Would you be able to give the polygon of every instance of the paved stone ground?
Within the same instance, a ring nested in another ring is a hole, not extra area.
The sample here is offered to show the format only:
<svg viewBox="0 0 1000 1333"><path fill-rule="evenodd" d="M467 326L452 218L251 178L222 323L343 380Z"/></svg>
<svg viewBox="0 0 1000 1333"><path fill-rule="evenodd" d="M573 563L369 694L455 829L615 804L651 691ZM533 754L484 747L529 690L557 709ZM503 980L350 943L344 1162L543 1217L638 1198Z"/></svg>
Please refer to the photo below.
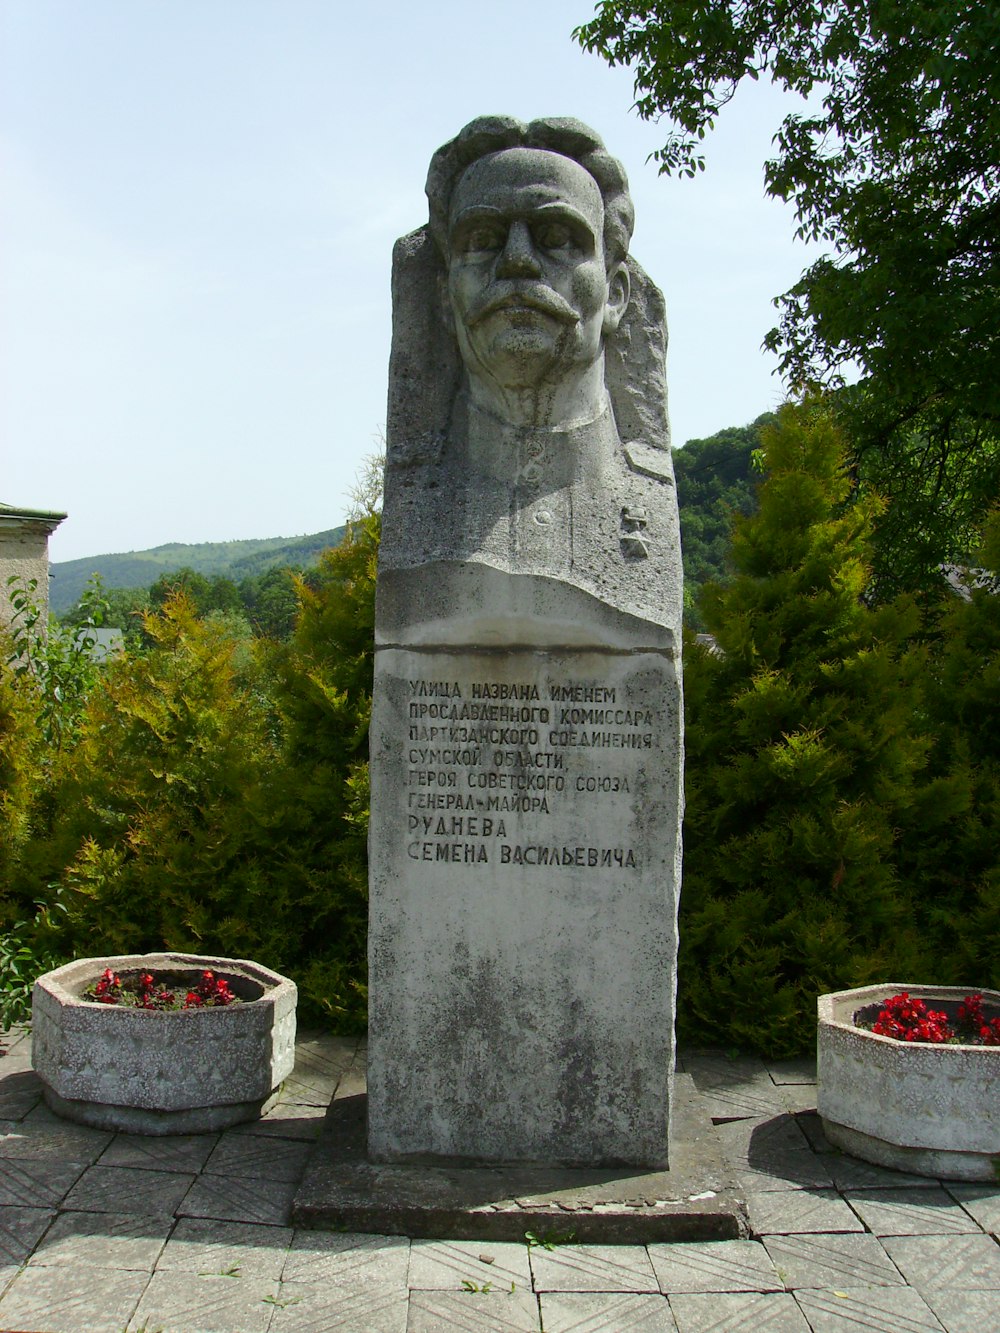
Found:
<svg viewBox="0 0 1000 1333"><path fill-rule="evenodd" d="M814 1067L807 1062L777 1065L710 1052L687 1052L682 1062L704 1098L749 1203L752 1239L685 1244L599 1245L422 1240L299 1230L288 1225L292 1198L331 1098L364 1091L364 1053L355 1042L305 1034L299 1041L296 1071L267 1120L223 1133L160 1139L97 1132L61 1121L45 1110L30 1062L30 1037L14 1032L0 1066L0 1331L23 1333L408 1333L542 1330L546 1333L770 1333L918 1333L1000 1333L1000 1187L947 1184L867 1167L829 1149L815 1115Z"/></svg>

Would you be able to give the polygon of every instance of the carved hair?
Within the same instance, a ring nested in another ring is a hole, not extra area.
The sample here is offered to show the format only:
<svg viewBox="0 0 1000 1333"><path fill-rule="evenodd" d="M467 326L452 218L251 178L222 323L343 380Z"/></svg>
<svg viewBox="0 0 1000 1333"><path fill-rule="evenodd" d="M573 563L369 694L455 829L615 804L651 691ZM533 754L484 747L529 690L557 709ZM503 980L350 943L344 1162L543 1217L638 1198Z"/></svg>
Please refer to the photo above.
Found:
<svg viewBox="0 0 1000 1333"><path fill-rule="evenodd" d="M525 147L547 150L574 160L592 176L600 189L604 205L604 244L606 263L610 266L626 258L634 224L634 212L624 167L606 151L602 138L581 122L572 118L543 118L526 124L512 117L493 116L477 118L464 127L455 138L438 150L431 159L426 188L429 203L431 232L442 255L448 256L448 219L452 193L462 174L472 163L490 154L512 148Z"/></svg>

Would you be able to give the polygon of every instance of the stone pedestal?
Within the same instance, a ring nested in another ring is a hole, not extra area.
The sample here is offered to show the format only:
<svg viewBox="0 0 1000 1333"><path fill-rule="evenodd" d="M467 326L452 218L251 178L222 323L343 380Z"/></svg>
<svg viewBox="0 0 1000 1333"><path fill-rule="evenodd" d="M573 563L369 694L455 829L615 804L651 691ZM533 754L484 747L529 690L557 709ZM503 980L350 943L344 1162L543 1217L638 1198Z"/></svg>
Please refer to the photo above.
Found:
<svg viewBox="0 0 1000 1333"><path fill-rule="evenodd" d="M463 1159L479 1161L665 1166L672 1066L678 869L680 693L673 636L661 626L605 606L587 593L550 580L477 566L440 565L382 575L372 736L372 769L369 1100L369 1152L377 1160Z"/></svg>

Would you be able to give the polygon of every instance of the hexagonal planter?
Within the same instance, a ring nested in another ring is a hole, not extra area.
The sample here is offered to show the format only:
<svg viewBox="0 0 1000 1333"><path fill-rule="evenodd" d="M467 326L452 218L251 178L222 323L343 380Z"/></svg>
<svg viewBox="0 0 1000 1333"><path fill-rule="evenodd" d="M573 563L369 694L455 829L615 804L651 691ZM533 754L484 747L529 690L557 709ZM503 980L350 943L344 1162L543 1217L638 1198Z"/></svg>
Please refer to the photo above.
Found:
<svg viewBox="0 0 1000 1333"><path fill-rule="evenodd" d="M817 1104L826 1136L835 1147L872 1163L917 1174L955 1180L996 1180L1000 1171L1000 1047L899 1042L855 1026L855 1018L873 1022L886 999L905 990L953 1018L968 989L898 983L825 994L818 999L818 1075ZM984 1008L991 1017L1000 1014L1000 992L982 990Z"/></svg>
<svg viewBox="0 0 1000 1333"><path fill-rule="evenodd" d="M252 961L171 953L80 959L41 976L35 984L32 997L33 1065L42 1080L45 1102L59 1115L91 1126L154 1135L211 1131L258 1117L294 1066L297 988L290 980ZM194 984L206 968L225 978L242 1003L224 1007L161 1012L101 1004L82 998L107 967L118 973L142 971L179 976L179 984Z"/></svg>

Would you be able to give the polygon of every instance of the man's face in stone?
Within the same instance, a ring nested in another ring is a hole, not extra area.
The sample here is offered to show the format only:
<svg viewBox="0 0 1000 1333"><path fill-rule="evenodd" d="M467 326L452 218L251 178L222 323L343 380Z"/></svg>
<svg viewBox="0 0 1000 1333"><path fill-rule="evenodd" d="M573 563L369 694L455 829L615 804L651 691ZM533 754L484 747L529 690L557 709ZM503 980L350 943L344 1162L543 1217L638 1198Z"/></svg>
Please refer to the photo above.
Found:
<svg viewBox="0 0 1000 1333"><path fill-rule="evenodd" d="M623 264L607 273L603 242L604 206L598 184L582 166L565 156L537 149L514 148L489 155L471 164L459 181L452 196L449 224L448 293L462 356L471 373L481 372L508 388L534 388L567 375L573 368L591 365L599 358L604 335L616 328L627 302L628 286Z"/></svg>

